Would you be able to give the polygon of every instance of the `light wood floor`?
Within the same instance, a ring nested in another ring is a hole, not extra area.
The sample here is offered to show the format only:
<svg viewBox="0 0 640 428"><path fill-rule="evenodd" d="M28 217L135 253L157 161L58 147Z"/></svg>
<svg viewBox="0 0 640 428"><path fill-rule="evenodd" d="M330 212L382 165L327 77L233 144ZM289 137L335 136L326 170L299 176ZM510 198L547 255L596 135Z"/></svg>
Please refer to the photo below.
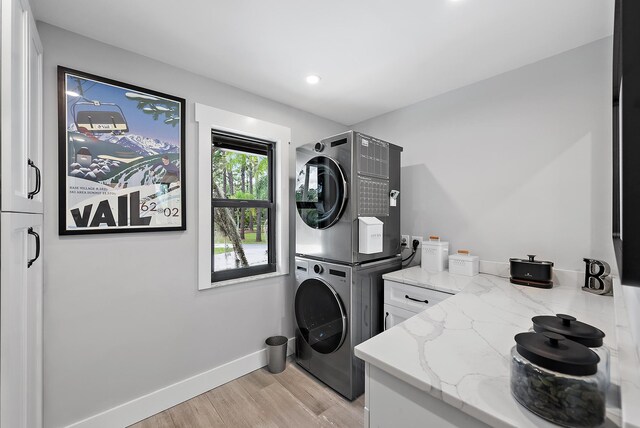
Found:
<svg viewBox="0 0 640 428"><path fill-rule="evenodd" d="M275 375L262 368L135 424L132 428L254 427L362 427L364 423L364 395L353 402L348 401L310 375L289 359L285 371Z"/></svg>

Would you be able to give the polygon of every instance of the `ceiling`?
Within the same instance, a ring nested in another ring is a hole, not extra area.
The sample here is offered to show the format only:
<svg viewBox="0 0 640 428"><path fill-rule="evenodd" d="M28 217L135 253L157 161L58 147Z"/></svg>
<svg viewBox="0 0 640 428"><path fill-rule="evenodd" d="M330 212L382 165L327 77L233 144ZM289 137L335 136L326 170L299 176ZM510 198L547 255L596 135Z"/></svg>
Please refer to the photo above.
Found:
<svg viewBox="0 0 640 428"><path fill-rule="evenodd" d="M85 36L141 54L348 125L385 113L582 45L612 34L614 0L325 0L314 2L307 0L120 0L98 1L76 0L31 0L36 18ZM307 85L305 76L316 73L323 79L315 86Z"/></svg>

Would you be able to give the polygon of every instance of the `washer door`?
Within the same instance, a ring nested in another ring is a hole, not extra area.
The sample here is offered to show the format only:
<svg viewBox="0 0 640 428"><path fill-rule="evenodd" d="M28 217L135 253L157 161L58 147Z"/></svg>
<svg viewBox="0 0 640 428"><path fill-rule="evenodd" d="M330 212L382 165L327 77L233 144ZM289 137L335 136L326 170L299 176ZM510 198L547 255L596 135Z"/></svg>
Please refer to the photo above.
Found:
<svg viewBox="0 0 640 428"><path fill-rule="evenodd" d="M347 317L341 299L330 285L319 279L312 278L306 280L298 287L295 297L295 314L297 325L302 337L312 349L323 354L328 354L337 351L344 341L347 333Z"/></svg>
<svg viewBox="0 0 640 428"><path fill-rule="evenodd" d="M316 229L324 229L328 228L338 221L345 207L347 198L347 183L343 173L338 163L332 159L325 156L317 156L308 161L298 173L296 185L296 202L297 210L302 220L309 226Z"/></svg>

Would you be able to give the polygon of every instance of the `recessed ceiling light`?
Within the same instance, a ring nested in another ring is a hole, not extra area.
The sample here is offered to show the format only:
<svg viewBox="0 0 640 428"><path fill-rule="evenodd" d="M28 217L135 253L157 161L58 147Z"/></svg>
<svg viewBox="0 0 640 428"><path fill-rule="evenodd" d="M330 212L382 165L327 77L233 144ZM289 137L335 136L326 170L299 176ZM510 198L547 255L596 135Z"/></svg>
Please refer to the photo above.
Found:
<svg viewBox="0 0 640 428"><path fill-rule="evenodd" d="M306 82L309 84L314 85L318 83L321 79L319 76L315 75L310 75L306 77Z"/></svg>
<svg viewBox="0 0 640 428"><path fill-rule="evenodd" d="M73 97L80 97L80 93L79 95L78 93L73 91L68 90L67 89L66 94Z"/></svg>

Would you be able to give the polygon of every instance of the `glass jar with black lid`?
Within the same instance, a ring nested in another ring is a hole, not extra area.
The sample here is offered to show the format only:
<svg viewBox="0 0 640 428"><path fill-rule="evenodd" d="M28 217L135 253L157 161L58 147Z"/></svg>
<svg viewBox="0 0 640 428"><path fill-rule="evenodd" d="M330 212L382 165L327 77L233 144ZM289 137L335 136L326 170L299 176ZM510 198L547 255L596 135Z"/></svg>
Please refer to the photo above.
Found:
<svg viewBox="0 0 640 428"><path fill-rule="evenodd" d="M601 425L605 418L605 403L606 381L597 366L600 359L597 354L587 347L550 331L543 333L527 332L515 336L516 345L511 349L511 391L516 400L530 411L547 420L560 425L570 427L592 427Z"/></svg>
<svg viewBox="0 0 640 428"><path fill-rule="evenodd" d="M558 314L555 316L537 316L532 318L533 326L533 330L538 333L549 332L560 334L568 339L579 343L592 349L600 358L598 368L604 375L608 386L610 382L610 353L607 347L604 346L603 341L605 333L599 329L591 325L578 321L575 317L565 314Z"/></svg>

